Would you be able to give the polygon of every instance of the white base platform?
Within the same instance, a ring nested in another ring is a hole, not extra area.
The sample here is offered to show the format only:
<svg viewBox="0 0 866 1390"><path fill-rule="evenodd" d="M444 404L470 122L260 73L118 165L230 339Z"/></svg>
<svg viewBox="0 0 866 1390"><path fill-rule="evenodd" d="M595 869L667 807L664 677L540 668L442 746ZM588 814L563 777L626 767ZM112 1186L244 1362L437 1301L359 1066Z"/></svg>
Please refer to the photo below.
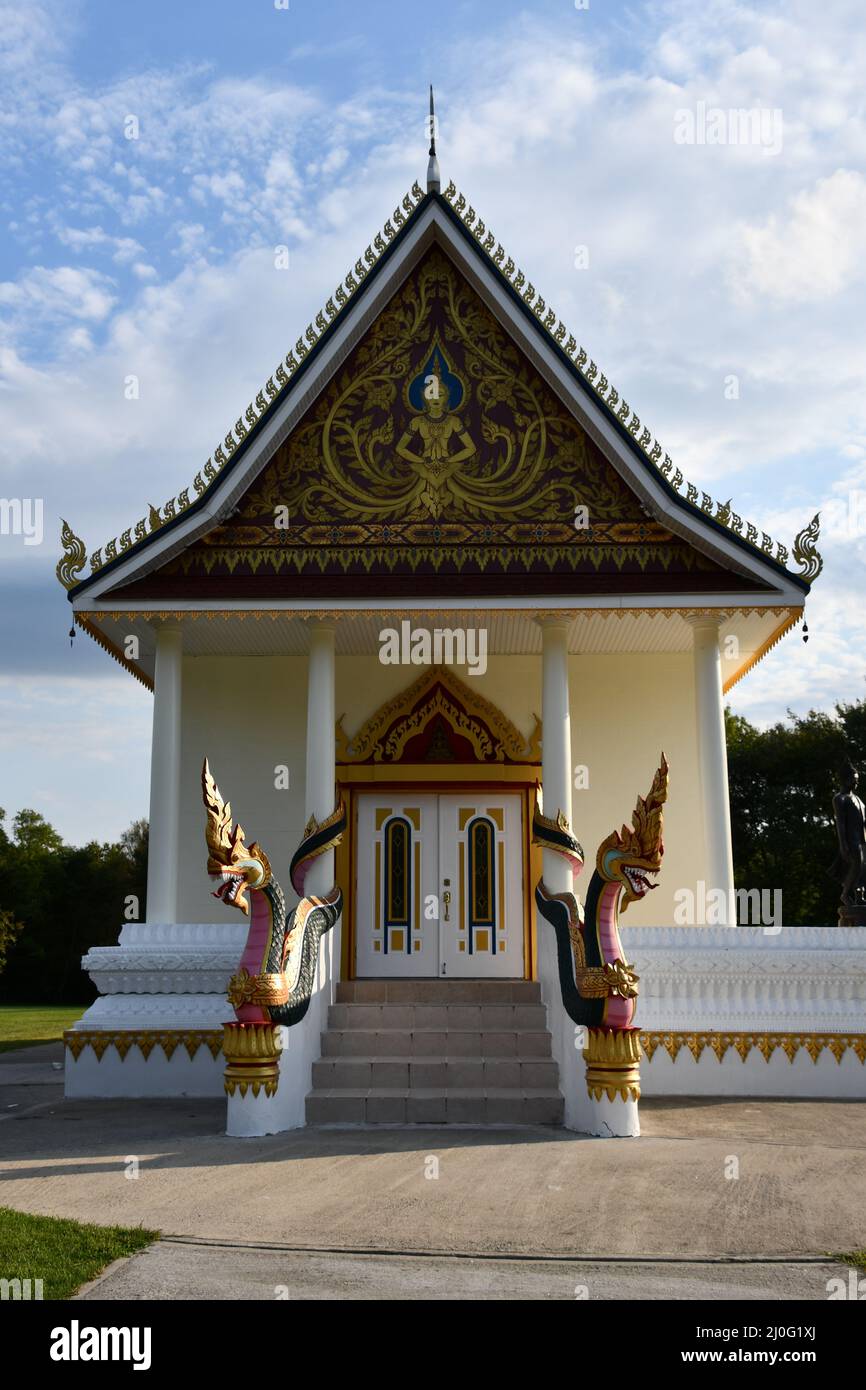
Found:
<svg viewBox="0 0 866 1390"><path fill-rule="evenodd" d="M856 928L691 928L620 928L625 953L641 978L636 1021L651 1057L641 1060L641 1091L644 1096L689 1096L866 1098L866 1011L866 931Z"/></svg>
<svg viewBox="0 0 866 1390"><path fill-rule="evenodd" d="M641 978L636 1020L651 1056L641 1060L642 1093L646 1096L756 1096L866 1098L866 1003L866 931L855 928L732 928L621 928L624 950ZM67 1047L66 1092L70 1097L221 1096L223 1059L206 1045L234 1015L223 994L243 950L247 923L215 924L126 924L116 947L91 949L83 964L102 993L73 1031L110 1037L100 1060L90 1043L81 1048L77 1061ZM291 1040L305 1055L298 1076L306 1075L306 1052L318 1053L312 1027L309 1038ZM131 1034L142 1035L148 1056L132 1041ZM302 1114L302 1095L295 1108Z"/></svg>
<svg viewBox="0 0 866 1390"><path fill-rule="evenodd" d="M76 1058L68 1045L66 1051L65 1092L68 1097L222 1096L224 1061L219 1051L214 1058L210 1045L234 1014L224 994L241 956L247 932L246 922L215 924L124 924L117 946L93 948L81 962L101 994L71 1032L94 1036L97 1048L87 1041Z"/></svg>

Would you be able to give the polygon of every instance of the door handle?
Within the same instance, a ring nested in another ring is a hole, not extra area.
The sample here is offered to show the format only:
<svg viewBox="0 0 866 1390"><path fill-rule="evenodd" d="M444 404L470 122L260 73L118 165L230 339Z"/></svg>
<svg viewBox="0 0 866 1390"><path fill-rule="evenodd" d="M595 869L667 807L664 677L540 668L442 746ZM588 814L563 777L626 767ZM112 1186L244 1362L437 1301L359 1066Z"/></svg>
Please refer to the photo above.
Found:
<svg viewBox="0 0 866 1390"><path fill-rule="evenodd" d="M443 894L444 914L444 921L449 921L449 908L451 900L451 892L446 890Z"/></svg>

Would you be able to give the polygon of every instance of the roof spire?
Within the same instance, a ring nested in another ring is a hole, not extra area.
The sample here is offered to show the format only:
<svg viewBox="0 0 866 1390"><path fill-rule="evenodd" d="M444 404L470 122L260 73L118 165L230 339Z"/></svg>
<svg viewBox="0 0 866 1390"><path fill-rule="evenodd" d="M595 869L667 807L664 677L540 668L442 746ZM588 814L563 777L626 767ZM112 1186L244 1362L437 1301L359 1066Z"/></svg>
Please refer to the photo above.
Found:
<svg viewBox="0 0 866 1390"><path fill-rule="evenodd" d="M435 118L433 88L431 83L430 88L429 121L430 141L427 177L427 191L439 193L441 188L439 164L436 152L435 129Z"/></svg>

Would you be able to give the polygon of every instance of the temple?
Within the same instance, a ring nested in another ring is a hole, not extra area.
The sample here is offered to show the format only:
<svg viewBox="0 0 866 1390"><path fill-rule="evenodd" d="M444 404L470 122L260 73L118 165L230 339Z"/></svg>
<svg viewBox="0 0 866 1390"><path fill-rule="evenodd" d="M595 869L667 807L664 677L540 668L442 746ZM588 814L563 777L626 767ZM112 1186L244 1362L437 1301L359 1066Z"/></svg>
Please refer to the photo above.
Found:
<svg viewBox="0 0 866 1390"><path fill-rule="evenodd" d="M425 189L414 185L186 488L90 554L66 523L59 572L79 626L154 697L147 920L123 924L117 947L93 949L84 960L100 996L67 1039L67 1093L80 1096L228 1093L229 1132L253 1134L313 1123L560 1123L592 1133L636 1134L638 1094L866 1095L866 1040L860 1028L866 961L855 930L735 922L723 698L799 622L819 567L817 517L788 546L691 483L451 182L442 190L434 144ZM717 910L689 924L676 917L685 889Z"/></svg>

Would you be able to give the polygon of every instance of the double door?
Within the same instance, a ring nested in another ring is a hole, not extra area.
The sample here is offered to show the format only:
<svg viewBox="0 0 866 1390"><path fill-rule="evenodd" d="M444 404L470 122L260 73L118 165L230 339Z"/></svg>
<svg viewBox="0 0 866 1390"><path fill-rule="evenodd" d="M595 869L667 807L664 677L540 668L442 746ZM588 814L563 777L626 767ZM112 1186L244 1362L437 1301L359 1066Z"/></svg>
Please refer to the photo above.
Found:
<svg viewBox="0 0 866 1390"><path fill-rule="evenodd" d="M356 970L357 976L524 977L524 867L521 797L519 793L416 794L401 792L389 796L380 792L359 795L357 829Z"/></svg>

